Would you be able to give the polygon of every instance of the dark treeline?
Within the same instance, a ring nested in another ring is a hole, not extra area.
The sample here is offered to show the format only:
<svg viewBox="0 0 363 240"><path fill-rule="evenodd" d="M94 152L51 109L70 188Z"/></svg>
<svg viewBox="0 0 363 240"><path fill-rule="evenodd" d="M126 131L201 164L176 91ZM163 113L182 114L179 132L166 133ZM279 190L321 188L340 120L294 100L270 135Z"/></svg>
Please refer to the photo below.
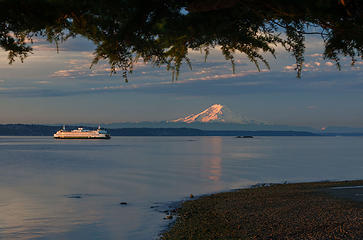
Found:
<svg viewBox="0 0 363 240"><path fill-rule="evenodd" d="M303 131L239 131L241 130L234 131L230 130L226 131L216 131L204 130L189 128L118 128L114 129L105 129L113 136L320 136L314 133ZM2 124L0 127L0 136L51 136L58 130L63 126L34 125L28 124ZM95 127L77 126L67 126L67 129L75 129L79 127L83 127L86 129L96 129Z"/></svg>
<svg viewBox="0 0 363 240"><path fill-rule="evenodd" d="M341 133L343 132L336 133L332 132L322 133L316 133L307 131L273 130L202 130L194 128L188 128L184 127L176 128L155 128L141 127L139 128L113 128L105 129L113 136L363 136L363 132L351 132ZM63 127L61 126L55 126L31 124L0 124L0 136L52 136L57 131ZM77 129L78 127L82 127L86 129L94 130L98 127L90 127L82 125L74 125L70 126L67 126L67 130L73 129Z"/></svg>
<svg viewBox="0 0 363 240"><path fill-rule="evenodd" d="M131 0L90 0L84 1L62 0L0 0L0 47L7 52L10 64L19 58L22 62L32 51L32 41L40 37L52 42L60 43L74 37L82 36L95 43L94 59L91 65L103 60L109 61L111 73L122 72L126 81L136 61L149 62L157 66L166 66L167 70L172 72L173 78L177 76L182 63L186 63L192 67L188 55L190 49L199 50L207 57L211 49L219 46L226 59L231 62L234 70L234 55L239 52L243 54L260 69L260 65L270 68L264 53L275 55L276 47L280 45L295 57L297 76L300 77L304 61L305 39L307 35L319 35L325 43L324 58L335 61L340 68L339 57L350 56L353 65L356 59L362 58L363 34L363 0L306 0L302 1L280 0L153 0L147 1Z"/></svg>
<svg viewBox="0 0 363 240"><path fill-rule="evenodd" d="M45 125L27 124L0 124L0 135L3 136L50 136L54 134L55 132L61 128L61 126L49 126Z"/></svg>

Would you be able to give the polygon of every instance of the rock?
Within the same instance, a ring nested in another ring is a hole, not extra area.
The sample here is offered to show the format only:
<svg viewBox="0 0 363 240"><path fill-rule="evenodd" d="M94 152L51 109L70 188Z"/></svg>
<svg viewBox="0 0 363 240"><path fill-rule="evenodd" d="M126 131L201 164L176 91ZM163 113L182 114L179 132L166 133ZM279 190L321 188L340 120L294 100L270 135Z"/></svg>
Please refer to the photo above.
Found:
<svg viewBox="0 0 363 240"><path fill-rule="evenodd" d="M83 197L79 194L71 194L69 195L64 195L65 197L70 198L80 199Z"/></svg>
<svg viewBox="0 0 363 240"><path fill-rule="evenodd" d="M67 198L78 198L78 199L82 198L82 197L78 195L76 196L70 196Z"/></svg>
<svg viewBox="0 0 363 240"><path fill-rule="evenodd" d="M120 205L127 205L129 203L125 202L120 202Z"/></svg>

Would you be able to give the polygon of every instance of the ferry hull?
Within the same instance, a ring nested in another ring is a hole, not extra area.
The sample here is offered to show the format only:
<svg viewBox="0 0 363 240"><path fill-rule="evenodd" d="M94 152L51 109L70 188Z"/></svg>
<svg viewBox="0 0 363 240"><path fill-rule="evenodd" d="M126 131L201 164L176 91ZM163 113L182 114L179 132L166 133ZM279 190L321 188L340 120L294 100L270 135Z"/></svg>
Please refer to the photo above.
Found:
<svg viewBox="0 0 363 240"><path fill-rule="evenodd" d="M108 136L99 136L95 137L89 136L54 136L55 139L109 139L112 137Z"/></svg>

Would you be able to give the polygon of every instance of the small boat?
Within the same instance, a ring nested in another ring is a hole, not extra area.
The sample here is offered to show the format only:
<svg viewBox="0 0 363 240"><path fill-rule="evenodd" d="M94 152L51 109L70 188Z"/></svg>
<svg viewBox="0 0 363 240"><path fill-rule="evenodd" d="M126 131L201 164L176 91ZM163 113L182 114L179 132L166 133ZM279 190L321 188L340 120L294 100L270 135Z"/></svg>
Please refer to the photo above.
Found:
<svg viewBox="0 0 363 240"><path fill-rule="evenodd" d="M55 133L53 136L58 139L110 139L111 137L109 133L105 130L102 130L99 125L97 130L87 130L82 128L74 129L76 130L67 131L63 125L63 128Z"/></svg>
<svg viewBox="0 0 363 240"><path fill-rule="evenodd" d="M253 136L243 136L243 138L253 138Z"/></svg>
<svg viewBox="0 0 363 240"><path fill-rule="evenodd" d="M236 136L236 138L253 138L253 136Z"/></svg>

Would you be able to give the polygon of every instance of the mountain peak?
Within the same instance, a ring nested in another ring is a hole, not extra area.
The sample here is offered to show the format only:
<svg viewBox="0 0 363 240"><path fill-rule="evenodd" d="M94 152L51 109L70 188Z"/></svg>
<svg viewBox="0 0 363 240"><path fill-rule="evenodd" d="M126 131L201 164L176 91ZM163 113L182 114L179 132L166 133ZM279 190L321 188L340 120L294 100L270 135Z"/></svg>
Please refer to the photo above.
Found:
<svg viewBox="0 0 363 240"><path fill-rule="evenodd" d="M173 122L183 122L187 123L200 122L208 123L209 122L236 122L236 118L233 115L230 109L220 104L215 104L201 112L197 114L192 114L186 117L170 121ZM237 122L241 122L243 121L239 118Z"/></svg>

